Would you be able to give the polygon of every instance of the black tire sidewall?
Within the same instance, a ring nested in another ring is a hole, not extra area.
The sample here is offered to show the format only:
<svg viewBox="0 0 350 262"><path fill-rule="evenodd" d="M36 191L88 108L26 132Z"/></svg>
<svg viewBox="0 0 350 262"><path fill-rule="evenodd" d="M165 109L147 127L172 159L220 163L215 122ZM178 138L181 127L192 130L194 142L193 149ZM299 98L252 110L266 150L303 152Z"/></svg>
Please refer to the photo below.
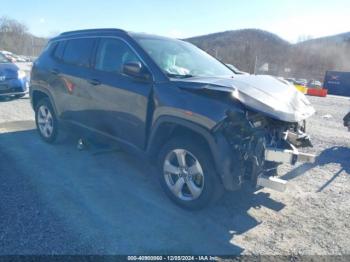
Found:
<svg viewBox="0 0 350 262"><path fill-rule="evenodd" d="M50 101L48 98L42 98L37 104L35 108L35 119L37 130L37 131L42 139L46 142L49 143L54 143L57 137L58 133L58 123L55 112L54 111ZM53 120L53 131L50 137L45 137L41 132L38 123L38 112L39 108L43 105L45 105L49 110L52 116Z"/></svg>
<svg viewBox="0 0 350 262"><path fill-rule="evenodd" d="M215 170L210 152L207 148L199 143L189 139L185 139L180 137L177 137L170 140L161 150L158 157L158 161L157 165L158 171L158 177L163 190L164 190L167 195L174 203L183 208L191 210L196 210L201 209L209 205L215 201L216 190L220 182ZM204 176L204 186L203 190L201 194L197 199L190 201L181 200L175 196L169 188L164 178L163 167L164 162L167 154L175 149L185 149L196 157L200 164L203 170Z"/></svg>

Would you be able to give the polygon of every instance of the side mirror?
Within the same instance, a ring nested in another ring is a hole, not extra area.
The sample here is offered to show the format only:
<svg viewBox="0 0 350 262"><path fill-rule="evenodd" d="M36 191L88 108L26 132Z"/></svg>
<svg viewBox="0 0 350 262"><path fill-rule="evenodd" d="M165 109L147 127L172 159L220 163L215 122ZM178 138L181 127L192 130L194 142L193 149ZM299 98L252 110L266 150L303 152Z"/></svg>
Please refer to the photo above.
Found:
<svg viewBox="0 0 350 262"><path fill-rule="evenodd" d="M124 64L123 63L122 72L125 74L132 77L145 80L149 80L150 78L150 74L146 72L145 71L141 63L137 61L132 61Z"/></svg>

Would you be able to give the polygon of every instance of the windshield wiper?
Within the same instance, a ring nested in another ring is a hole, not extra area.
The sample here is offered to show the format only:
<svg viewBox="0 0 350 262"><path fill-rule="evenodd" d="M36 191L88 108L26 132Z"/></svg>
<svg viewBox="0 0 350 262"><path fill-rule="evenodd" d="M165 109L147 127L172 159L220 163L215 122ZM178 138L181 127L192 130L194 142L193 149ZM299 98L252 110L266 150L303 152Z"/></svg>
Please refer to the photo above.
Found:
<svg viewBox="0 0 350 262"><path fill-rule="evenodd" d="M181 75L179 74L167 73L167 76L177 78L189 78L194 77L193 75L189 74Z"/></svg>

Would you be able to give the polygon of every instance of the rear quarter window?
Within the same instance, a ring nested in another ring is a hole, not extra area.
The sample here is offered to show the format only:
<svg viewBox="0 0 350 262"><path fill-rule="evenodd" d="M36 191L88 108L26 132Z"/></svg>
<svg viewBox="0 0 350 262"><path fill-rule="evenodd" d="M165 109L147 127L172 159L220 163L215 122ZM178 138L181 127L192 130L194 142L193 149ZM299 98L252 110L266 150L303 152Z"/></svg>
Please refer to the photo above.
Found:
<svg viewBox="0 0 350 262"><path fill-rule="evenodd" d="M91 56L94 45L95 39L91 38L83 38L79 39L67 40L67 42L64 49L63 60L65 63L79 66L84 67L89 67L90 65Z"/></svg>
<svg viewBox="0 0 350 262"><path fill-rule="evenodd" d="M61 60L63 56L64 52L64 48L65 48L66 41L59 41L61 42L57 42L55 48L54 47L53 57L58 60Z"/></svg>

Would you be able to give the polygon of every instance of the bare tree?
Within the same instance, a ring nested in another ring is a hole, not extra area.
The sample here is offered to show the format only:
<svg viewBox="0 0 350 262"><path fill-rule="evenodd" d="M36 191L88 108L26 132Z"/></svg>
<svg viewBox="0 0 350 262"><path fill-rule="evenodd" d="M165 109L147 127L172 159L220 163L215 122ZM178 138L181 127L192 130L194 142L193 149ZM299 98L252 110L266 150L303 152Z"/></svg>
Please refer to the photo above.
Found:
<svg viewBox="0 0 350 262"><path fill-rule="evenodd" d="M16 20L4 16L0 18L0 49L1 49L13 52L17 54L38 55L41 51L45 44L46 44L47 40L43 38L39 38L35 37L28 32L28 28L25 24L21 23Z"/></svg>

